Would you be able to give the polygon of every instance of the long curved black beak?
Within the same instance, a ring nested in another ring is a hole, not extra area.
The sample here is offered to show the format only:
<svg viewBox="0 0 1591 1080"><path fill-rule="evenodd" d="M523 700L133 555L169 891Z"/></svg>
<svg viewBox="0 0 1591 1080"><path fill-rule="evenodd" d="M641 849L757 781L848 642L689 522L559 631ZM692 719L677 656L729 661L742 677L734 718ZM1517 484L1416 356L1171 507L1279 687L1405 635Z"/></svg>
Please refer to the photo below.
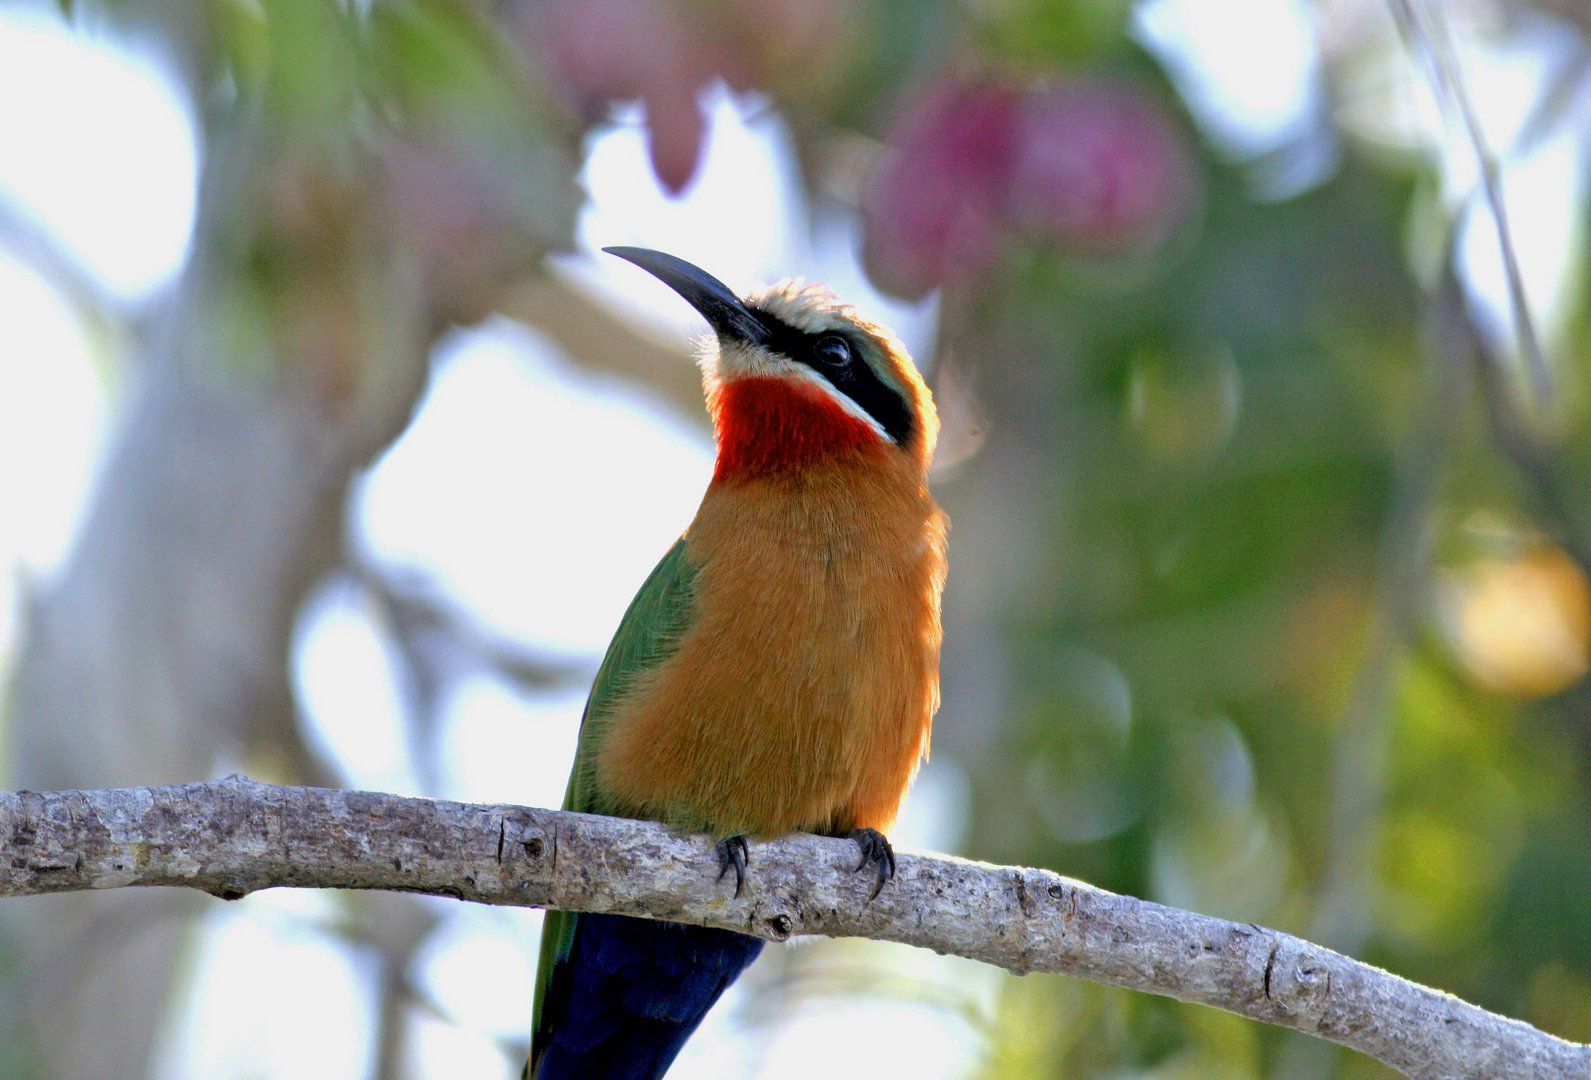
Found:
<svg viewBox="0 0 1591 1080"><path fill-rule="evenodd" d="M601 250L631 262L652 274L677 292L705 318L720 337L756 345L766 344L771 332L742 301L722 282L698 267L677 257L651 249L626 246L611 246Z"/></svg>

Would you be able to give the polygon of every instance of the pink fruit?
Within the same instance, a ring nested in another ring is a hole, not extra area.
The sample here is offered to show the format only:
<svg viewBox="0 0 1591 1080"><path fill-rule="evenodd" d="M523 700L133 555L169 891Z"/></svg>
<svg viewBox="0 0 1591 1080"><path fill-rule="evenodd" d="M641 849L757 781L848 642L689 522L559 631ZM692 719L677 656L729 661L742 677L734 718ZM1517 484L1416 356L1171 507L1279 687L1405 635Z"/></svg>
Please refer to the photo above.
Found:
<svg viewBox="0 0 1591 1080"><path fill-rule="evenodd" d="M997 253L1001 236L998 214L1011 165L1019 97L1012 87L989 81L964 81L951 77L930 88L902 116L890 138L891 145L865 196L864 256L870 276L885 290L904 296L918 296L935 286L967 279L985 271Z"/></svg>
<svg viewBox="0 0 1591 1080"><path fill-rule="evenodd" d="M1120 83L1052 86L1027 95L1019 111L1017 141L1004 210L1013 227L1021 234L1096 249L1143 248L1161 240L1186 207L1194 184L1189 151L1167 117L1130 85Z"/></svg>
<svg viewBox="0 0 1591 1080"><path fill-rule="evenodd" d="M698 97L718 67L716 43L687 22L685 15L660 0L541 0L521 4L519 22L524 40L543 66L553 73L556 88L588 124L604 117L611 102L641 99L647 112L649 153L657 178L675 195L686 187L698 169L705 144L706 122Z"/></svg>

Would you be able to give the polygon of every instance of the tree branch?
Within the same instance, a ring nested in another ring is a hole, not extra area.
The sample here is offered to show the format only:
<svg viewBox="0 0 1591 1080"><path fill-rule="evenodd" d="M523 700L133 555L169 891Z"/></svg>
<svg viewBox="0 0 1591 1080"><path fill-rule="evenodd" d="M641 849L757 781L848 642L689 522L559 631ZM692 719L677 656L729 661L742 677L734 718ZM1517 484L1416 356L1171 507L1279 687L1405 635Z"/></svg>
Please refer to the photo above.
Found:
<svg viewBox="0 0 1591 1080"><path fill-rule="evenodd" d="M860 936L906 943L996 964L1014 972L1057 972L1216 1007L1339 1042L1418 1078L1559 1078L1591 1076L1591 1048L1561 1040L1282 932L1221 920L1113 894L1044 870L1000 867L937 856L901 855L896 879L869 903L869 876L856 874L853 844L800 834L753 846L753 873L740 900L718 878L716 858L702 838L678 836L658 824L504 805L476 805L363 792L267 785L236 775L222 780L167 787L0 794L0 835L4 842L0 897L140 885L187 886L230 900L267 887L361 888L422 892L482 903L617 912L733 929L779 942L798 935Z"/></svg>
<svg viewBox="0 0 1591 1080"><path fill-rule="evenodd" d="M1518 343L1538 404L1550 403L1553 392L1553 377L1542 348L1525 288L1503 193L1501 165L1486 140L1460 68L1456 49L1442 15L1427 11L1424 5L1413 0L1389 0L1389 7L1403 37L1412 46L1421 45L1428 56L1434 90L1443 113L1455 112L1477 161L1483 197L1493 219Z"/></svg>

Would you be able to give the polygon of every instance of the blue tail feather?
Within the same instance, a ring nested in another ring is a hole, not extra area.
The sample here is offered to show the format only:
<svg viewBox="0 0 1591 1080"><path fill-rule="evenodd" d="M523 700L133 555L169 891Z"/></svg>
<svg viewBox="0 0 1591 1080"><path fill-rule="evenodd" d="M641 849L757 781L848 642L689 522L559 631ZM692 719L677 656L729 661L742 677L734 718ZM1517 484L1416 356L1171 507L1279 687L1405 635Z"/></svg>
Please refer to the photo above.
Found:
<svg viewBox="0 0 1591 1080"><path fill-rule="evenodd" d="M582 914L578 919L569 958L554 971L543 1008L546 1044L539 1048L534 1074L536 1080L601 1077L610 1080L653 1080L662 1077L710 1007L761 951L763 941L735 932L612 915Z"/></svg>

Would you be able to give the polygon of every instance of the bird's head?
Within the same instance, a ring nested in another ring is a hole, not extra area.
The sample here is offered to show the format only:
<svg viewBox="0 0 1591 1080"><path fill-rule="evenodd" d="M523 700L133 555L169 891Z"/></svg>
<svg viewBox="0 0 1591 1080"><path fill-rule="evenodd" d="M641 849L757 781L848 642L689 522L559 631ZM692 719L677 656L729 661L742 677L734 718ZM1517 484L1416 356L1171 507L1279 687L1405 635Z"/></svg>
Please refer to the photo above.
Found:
<svg viewBox="0 0 1591 1080"><path fill-rule="evenodd" d="M674 256L639 247L611 247L604 249L649 271L685 298L712 325L717 341L703 356L704 381L718 445L717 476L721 479L808 468L829 461L872 457L910 466L919 478L926 471L939 425L931 394L901 343L884 329L865 320L824 286L785 281L741 299L712 275Z"/></svg>

